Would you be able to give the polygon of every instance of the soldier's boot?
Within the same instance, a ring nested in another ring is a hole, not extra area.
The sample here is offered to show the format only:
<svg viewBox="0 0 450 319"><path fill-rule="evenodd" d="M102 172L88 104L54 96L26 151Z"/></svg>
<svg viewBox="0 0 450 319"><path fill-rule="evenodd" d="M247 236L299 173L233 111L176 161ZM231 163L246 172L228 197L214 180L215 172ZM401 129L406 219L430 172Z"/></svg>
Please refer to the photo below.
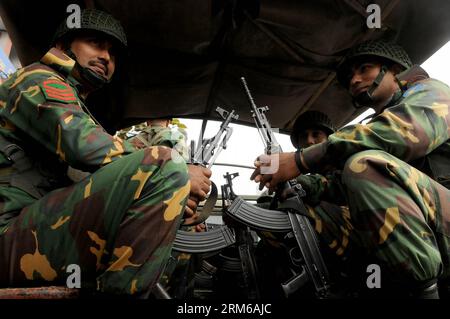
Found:
<svg viewBox="0 0 450 319"><path fill-rule="evenodd" d="M418 299L439 299L438 285L435 281L434 283L430 284L423 288L418 290L413 296L413 298Z"/></svg>

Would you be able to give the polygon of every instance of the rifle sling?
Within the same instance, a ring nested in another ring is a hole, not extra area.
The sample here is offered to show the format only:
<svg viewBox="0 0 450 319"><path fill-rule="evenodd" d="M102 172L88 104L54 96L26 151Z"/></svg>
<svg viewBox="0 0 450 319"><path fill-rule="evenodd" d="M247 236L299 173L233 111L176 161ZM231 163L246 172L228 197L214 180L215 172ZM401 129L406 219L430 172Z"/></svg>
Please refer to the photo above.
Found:
<svg viewBox="0 0 450 319"><path fill-rule="evenodd" d="M212 212L216 204L218 197L218 192L217 187L215 183L211 181L211 191L204 205L203 206L201 211L199 217L194 217L195 215L192 217L186 218L182 224L184 226L191 226L203 223L206 219L208 219Z"/></svg>

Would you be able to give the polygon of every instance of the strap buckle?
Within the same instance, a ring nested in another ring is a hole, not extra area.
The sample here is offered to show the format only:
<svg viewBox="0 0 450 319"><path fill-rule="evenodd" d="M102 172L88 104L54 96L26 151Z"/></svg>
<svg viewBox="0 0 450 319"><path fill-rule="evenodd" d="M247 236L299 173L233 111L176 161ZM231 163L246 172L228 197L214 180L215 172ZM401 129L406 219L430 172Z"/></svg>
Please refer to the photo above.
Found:
<svg viewBox="0 0 450 319"><path fill-rule="evenodd" d="M7 145L1 150L8 160L12 162L15 162L13 155L18 152L20 152L24 153L24 151L21 147L16 144L15 144L12 143Z"/></svg>
<svg viewBox="0 0 450 319"><path fill-rule="evenodd" d="M294 180L289 182L291 183L291 186L292 188L297 195L301 198L305 197L307 195L305 190L303 188L301 184Z"/></svg>

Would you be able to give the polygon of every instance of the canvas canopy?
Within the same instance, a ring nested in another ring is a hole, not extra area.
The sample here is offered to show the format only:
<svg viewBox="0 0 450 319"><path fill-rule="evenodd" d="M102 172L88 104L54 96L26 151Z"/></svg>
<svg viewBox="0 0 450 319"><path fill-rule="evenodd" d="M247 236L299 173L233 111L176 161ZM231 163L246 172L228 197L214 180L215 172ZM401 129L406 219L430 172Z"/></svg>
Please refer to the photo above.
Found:
<svg viewBox="0 0 450 319"><path fill-rule="evenodd" d="M178 117L213 119L217 117L214 111L217 106L238 111L242 124L252 124L250 109L240 82L242 75L246 78L258 105L267 105L272 109L267 115L273 126L289 132L296 116L307 110L318 110L328 114L336 126L346 123L365 110L355 110L348 95L335 79L335 70L350 47L365 40L381 38L399 43L407 50L415 63L420 64L450 39L450 2L443 0L317 0L311 1L289 0L94 0L77 1L73 0L47 1L1 0L0 13L23 65L36 61L48 48L56 26L70 14L66 12L67 5L75 3L83 7L93 7L108 11L121 21L128 36L129 54L122 73L111 87L92 96L88 104L98 106L92 111L111 131L149 118ZM379 5L381 16L381 28L367 28L367 18L372 12L365 12L370 3Z"/></svg>

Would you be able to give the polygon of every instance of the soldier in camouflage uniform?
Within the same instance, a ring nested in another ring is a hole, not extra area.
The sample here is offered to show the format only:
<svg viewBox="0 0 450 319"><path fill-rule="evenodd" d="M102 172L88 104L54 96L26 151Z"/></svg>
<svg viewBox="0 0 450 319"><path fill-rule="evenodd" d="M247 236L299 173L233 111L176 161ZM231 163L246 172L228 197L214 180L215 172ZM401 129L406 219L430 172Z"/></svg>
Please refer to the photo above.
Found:
<svg viewBox="0 0 450 319"><path fill-rule="evenodd" d="M280 154L279 170L273 175L260 174L260 166L270 164L270 157L261 155L256 162L257 168L251 177L262 187L266 186L273 190L279 182L289 180L307 172L322 172L332 165L342 170L342 182L350 212L349 220L351 227L350 244L366 250L368 259L380 265L382 286L386 284L403 288L409 295L425 297L436 297L436 281L446 282L450 275L450 196L449 186L450 166L449 113L450 88L439 81L429 78L425 71L418 66L413 66L405 51L397 45L380 41L364 43L354 48L338 70L338 79L349 91L356 107L369 106L376 110L374 118L366 125L359 124L345 127L328 137L327 141L296 152ZM367 275L360 280L365 282Z"/></svg>
<svg viewBox="0 0 450 319"><path fill-rule="evenodd" d="M348 222L349 216L349 209L346 205L341 183L341 172L336 170L334 171L327 171L324 175L320 174L310 174L300 175L296 178L297 182L301 184L307 195L303 199L309 215L313 222L316 231L320 236L321 244L324 245L324 253L327 258L327 262L336 265L337 261L342 262L345 258L345 252L348 246L349 227L351 227ZM325 142L329 136L335 132L335 128L328 116L318 111L307 111L299 116L295 122L290 137L292 144L299 150L320 143ZM329 267L331 271L339 269L336 267ZM336 228L336 225L344 225L344 227Z"/></svg>
<svg viewBox="0 0 450 319"><path fill-rule="evenodd" d="M141 148L106 133L90 114L83 102L87 95L111 80L116 66L126 45L126 38L120 23L107 13L95 10L83 10L81 17L81 29L68 29L64 22L55 37L55 45L41 60L16 72L0 88L0 273L0 286L24 286L66 284L68 265L75 264L81 268L81 287L94 289L100 292L146 297L162 273L188 199L192 200L191 211L196 209L196 201L204 199L209 189L209 171L198 168L187 168L185 162L172 160L172 150L164 145ZM93 174L74 184L66 175L68 165Z"/></svg>
<svg viewBox="0 0 450 319"><path fill-rule="evenodd" d="M186 144L187 134L185 130L185 126L177 121L175 125L171 124L173 120L165 119L154 119L120 130L116 134L119 138L127 140L138 148L142 148L157 145L163 145L175 150L174 155L177 156L181 156L181 160L187 162L189 161L189 152Z"/></svg>
<svg viewBox="0 0 450 319"><path fill-rule="evenodd" d="M144 147L154 145L164 145L173 149L176 150L176 155L180 155L185 162L189 162L189 153L186 141L187 139L186 127L177 120L161 119L156 119L152 120L149 120L134 127L134 130L139 133L128 140L139 147Z"/></svg>
<svg viewBox="0 0 450 319"><path fill-rule="evenodd" d="M294 123L292 131L290 135L290 139L293 146L297 149L304 148L325 141L330 134L334 133L335 129L331 121L328 116L318 111L306 111L299 116Z"/></svg>
<svg viewBox="0 0 450 319"><path fill-rule="evenodd" d="M328 170L323 174L306 174L300 175L296 178L297 182L301 184L307 195L303 199L305 206L317 233L319 234L321 243L323 247L323 253L330 271L338 275L343 271L350 271L345 268L347 256L348 240L352 227L349 221L350 213L345 200L345 196L341 182L341 171L337 170ZM328 116L318 111L307 111L299 116L295 122L290 136L292 144L299 150L320 143L325 142L329 136L335 132L335 128Z"/></svg>

